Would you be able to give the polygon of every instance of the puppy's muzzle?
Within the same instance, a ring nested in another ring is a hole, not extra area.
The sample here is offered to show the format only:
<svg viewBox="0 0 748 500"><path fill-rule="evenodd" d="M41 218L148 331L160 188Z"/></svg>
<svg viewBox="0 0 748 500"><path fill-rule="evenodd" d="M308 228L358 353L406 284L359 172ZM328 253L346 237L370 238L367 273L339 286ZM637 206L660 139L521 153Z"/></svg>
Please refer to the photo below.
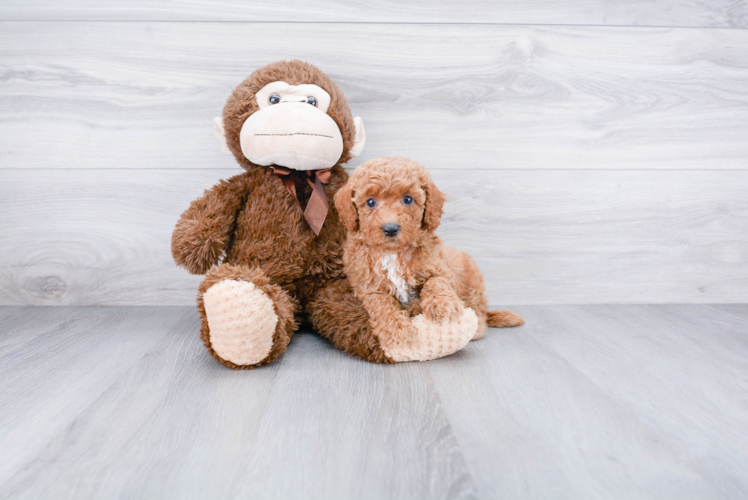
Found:
<svg viewBox="0 0 748 500"><path fill-rule="evenodd" d="M387 223L382 226L382 230L386 237L396 237L399 232L401 228L400 225L393 223Z"/></svg>

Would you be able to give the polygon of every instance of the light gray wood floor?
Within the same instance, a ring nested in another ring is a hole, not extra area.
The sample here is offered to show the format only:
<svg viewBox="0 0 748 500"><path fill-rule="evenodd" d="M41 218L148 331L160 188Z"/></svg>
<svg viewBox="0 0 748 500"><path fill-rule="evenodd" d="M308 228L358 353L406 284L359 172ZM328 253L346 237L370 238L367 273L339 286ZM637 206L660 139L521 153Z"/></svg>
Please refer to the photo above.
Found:
<svg viewBox="0 0 748 500"><path fill-rule="evenodd" d="M523 328L497 330L453 356L435 362L380 366L352 359L313 334L298 334L281 360L267 367L249 372L230 371L212 361L198 341L196 312L188 307L3 307L0 315L0 498L637 498L747 498L748 489L748 305L665 306L517 306L528 322Z"/></svg>

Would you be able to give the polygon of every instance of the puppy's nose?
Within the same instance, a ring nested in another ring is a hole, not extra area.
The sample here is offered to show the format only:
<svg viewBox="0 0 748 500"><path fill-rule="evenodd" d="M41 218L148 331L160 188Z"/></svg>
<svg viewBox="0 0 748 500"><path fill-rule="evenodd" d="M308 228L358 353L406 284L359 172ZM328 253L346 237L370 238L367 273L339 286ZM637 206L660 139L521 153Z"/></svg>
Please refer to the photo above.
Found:
<svg viewBox="0 0 748 500"><path fill-rule="evenodd" d="M387 223L382 226L382 229L384 233L387 237L393 237L397 235L399 233L400 227L398 224L392 223Z"/></svg>

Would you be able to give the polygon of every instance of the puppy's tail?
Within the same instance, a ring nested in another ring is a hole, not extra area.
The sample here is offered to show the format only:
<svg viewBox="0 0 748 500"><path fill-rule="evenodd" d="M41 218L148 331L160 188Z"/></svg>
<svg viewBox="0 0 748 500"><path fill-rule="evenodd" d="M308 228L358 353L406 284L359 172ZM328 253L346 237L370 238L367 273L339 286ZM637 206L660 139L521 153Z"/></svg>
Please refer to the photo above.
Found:
<svg viewBox="0 0 748 500"><path fill-rule="evenodd" d="M490 327L512 327L524 324L524 319L515 312L506 310L487 311L487 325Z"/></svg>

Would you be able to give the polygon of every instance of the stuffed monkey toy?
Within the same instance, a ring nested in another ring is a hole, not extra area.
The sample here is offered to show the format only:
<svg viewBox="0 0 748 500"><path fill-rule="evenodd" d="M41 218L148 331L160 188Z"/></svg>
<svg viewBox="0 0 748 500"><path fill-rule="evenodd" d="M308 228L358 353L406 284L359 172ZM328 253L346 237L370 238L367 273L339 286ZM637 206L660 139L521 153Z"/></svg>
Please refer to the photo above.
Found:
<svg viewBox="0 0 748 500"><path fill-rule="evenodd" d="M275 361L285 350L300 323L307 322L336 347L365 360L382 363L395 362L382 347L381 338L395 332L375 331L361 303L355 298L345 278L342 261L342 245L346 235L333 202L334 194L348 180L342 164L361 153L366 138L361 118L353 118L344 94L326 74L310 64L295 60L275 62L257 70L236 87L223 109L222 118L215 118L215 131L225 152L232 154L245 171L217 184L192 203L182 215L172 235L172 253L176 263L194 274L206 274L198 290L198 309L201 322L201 338L211 355L226 366L237 369L253 368ZM430 341L414 325L404 325L396 337L418 345Z"/></svg>

